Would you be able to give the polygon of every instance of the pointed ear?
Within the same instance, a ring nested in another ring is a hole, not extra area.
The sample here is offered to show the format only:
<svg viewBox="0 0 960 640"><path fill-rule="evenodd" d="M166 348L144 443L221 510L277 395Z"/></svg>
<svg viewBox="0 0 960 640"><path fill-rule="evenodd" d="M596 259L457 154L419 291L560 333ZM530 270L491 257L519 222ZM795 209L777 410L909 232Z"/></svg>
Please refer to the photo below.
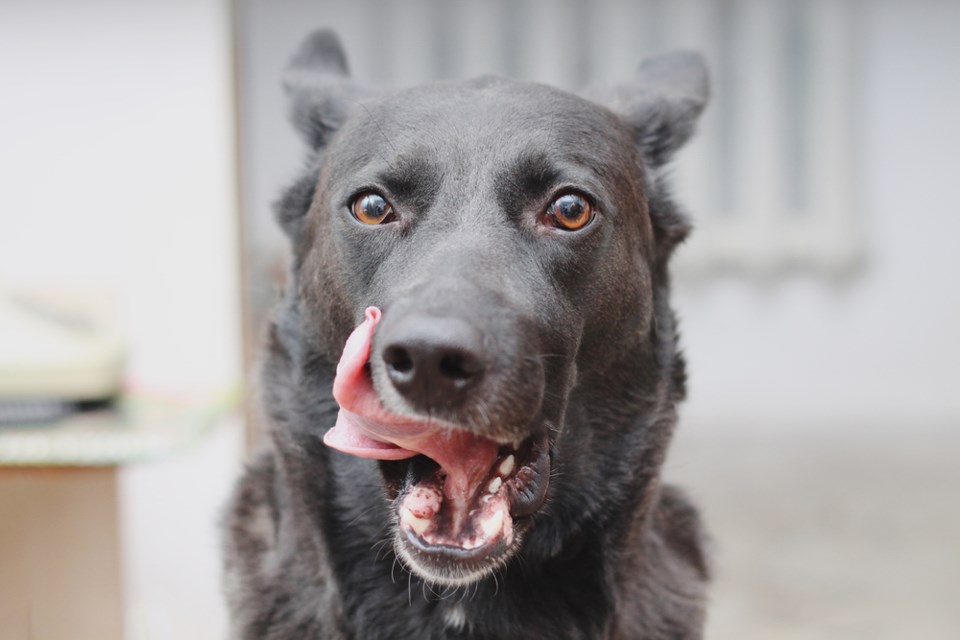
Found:
<svg viewBox="0 0 960 640"><path fill-rule="evenodd" d="M646 59L640 66L631 80L613 88L603 102L634 126L638 146L646 162L654 169L669 162L675 152L687 142L694 132L697 120L707 104L709 93L708 71L701 55L694 52L677 52Z"/></svg>
<svg viewBox="0 0 960 640"><path fill-rule="evenodd" d="M284 88L290 99L290 117L294 126L312 149L317 150L323 147L342 124L351 102L361 97L364 92L350 82L345 55L339 39L333 31L323 28L307 37L289 63L283 77Z"/></svg>

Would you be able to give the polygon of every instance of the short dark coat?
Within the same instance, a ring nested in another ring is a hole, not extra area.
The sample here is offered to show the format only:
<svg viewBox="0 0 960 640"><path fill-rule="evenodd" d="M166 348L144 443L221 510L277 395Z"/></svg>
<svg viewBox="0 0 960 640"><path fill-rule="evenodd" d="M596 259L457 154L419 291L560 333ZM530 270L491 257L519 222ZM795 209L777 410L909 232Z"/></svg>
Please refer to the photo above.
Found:
<svg viewBox="0 0 960 640"><path fill-rule="evenodd" d="M271 323L261 381L270 443L248 466L226 514L226 590L233 637L257 640L467 638L696 640L702 636L706 571L699 517L680 492L659 482L660 471L685 389L684 367L669 299L668 257L689 227L665 188L662 167L690 135L708 94L700 58L687 53L647 61L629 83L595 95L599 103L540 85L487 77L375 95L348 82L342 50L330 32L317 32L299 51L286 78L296 124L311 148L304 173L281 197L276 212L294 247L290 283ZM399 313L412 299L420 307L469 313L497 336L490 348L504 361L501 391L487 399L498 424L514 424L536 403L537 419L550 426L553 469L547 505L536 515L521 550L504 569L468 588L440 593L396 562L387 534L393 522L378 463L329 450L320 440L339 410L330 392L339 351L369 303ZM587 233L558 239L537 234L525 212L568 182L594 197L603 218ZM408 216L402 233L373 235L345 213L351 197L372 183L387 191ZM530 365L511 362L530 350Z"/></svg>

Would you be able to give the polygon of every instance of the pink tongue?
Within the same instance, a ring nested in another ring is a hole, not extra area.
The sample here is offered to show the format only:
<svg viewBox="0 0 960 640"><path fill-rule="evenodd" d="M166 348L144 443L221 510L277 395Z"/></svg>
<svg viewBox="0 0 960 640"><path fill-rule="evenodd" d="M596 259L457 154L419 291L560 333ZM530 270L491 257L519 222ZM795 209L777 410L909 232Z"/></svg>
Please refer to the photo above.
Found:
<svg viewBox="0 0 960 640"><path fill-rule="evenodd" d="M444 491L449 498L465 501L474 494L479 484L485 479L496 460L499 444L472 434L467 431L403 417L389 412L382 406L365 367L369 358L372 336L382 312L374 306L365 310L365 320L348 338L338 366L332 394L340 406L336 425L323 436L327 445L343 452L361 457L385 460L400 460L423 454L437 462L447 475Z"/></svg>

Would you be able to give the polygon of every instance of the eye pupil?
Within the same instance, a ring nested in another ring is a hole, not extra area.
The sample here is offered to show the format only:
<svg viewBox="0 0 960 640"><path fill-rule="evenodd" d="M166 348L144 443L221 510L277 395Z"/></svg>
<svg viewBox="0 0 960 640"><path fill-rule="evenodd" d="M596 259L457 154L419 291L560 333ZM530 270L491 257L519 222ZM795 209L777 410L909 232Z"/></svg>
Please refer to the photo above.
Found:
<svg viewBox="0 0 960 640"><path fill-rule="evenodd" d="M379 224L388 220L392 213L392 207L381 195L374 193L366 193L356 198L352 206L352 212L355 218L364 224L373 225Z"/></svg>
<svg viewBox="0 0 960 640"><path fill-rule="evenodd" d="M364 197L361 203L361 207L367 216L377 218L382 217L386 208L386 203L381 196L369 195Z"/></svg>
<svg viewBox="0 0 960 640"><path fill-rule="evenodd" d="M571 195L567 195L558 199L556 207L558 214L567 219L574 220L578 218L582 213L584 208L584 202L579 197Z"/></svg>

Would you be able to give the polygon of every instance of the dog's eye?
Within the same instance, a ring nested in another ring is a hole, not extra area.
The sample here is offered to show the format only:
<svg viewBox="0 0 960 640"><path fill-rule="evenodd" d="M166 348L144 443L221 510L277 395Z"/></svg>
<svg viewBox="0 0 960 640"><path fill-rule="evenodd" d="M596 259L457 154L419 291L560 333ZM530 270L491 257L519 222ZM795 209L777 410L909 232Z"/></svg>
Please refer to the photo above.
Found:
<svg viewBox="0 0 960 640"><path fill-rule="evenodd" d="M594 212L588 200L582 195L575 193L566 193L553 200L547 209L544 222L549 225L564 230L573 231L583 228L594 218Z"/></svg>
<svg viewBox="0 0 960 640"><path fill-rule="evenodd" d="M354 199L351 209L353 216L359 221L368 225L377 225L382 223L391 221L394 217L393 208L383 197L376 193L372 192L366 192Z"/></svg>

